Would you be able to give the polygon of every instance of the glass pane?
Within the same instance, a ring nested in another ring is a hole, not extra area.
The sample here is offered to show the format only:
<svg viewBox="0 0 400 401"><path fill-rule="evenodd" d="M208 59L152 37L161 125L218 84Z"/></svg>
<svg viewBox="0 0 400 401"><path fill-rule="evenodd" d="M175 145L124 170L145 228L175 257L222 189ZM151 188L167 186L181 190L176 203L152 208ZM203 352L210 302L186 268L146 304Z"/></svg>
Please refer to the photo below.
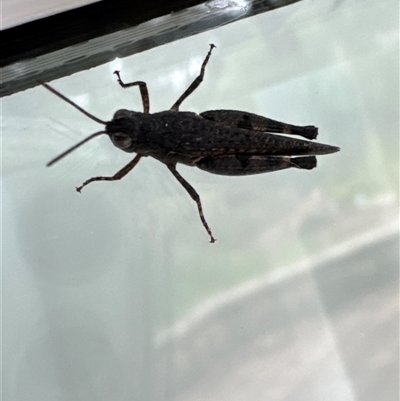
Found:
<svg viewBox="0 0 400 401"><path fill-rule="evenodd" d="M182 104L181 111L199 112L216 109L243 110L292 124L319 126L319 142L342 147L340 153L318 157L318 168L308 171L293 168L269 174L240 177L214 175L179 164L177 170L200 194L205 215L218 242L212 245L200 221L195 204L164 164L147 156L122 181L90 183L79 195L74 189L92 176L113 175L135 157L116 149L105 135L92 140L48 169L44 164L101 127L41 86L3 99L3 180L3 393L8 400L297 400L398 400L398 6L397 2L309 2L305 1L54 81L51 85L100 119L109 121L116 110L123 108L141 111L139 88L120 89L112 72L120 69L124 81L147 81L152 113L170 108L198 73L210 43L216 44L201 86Z"/></svg>

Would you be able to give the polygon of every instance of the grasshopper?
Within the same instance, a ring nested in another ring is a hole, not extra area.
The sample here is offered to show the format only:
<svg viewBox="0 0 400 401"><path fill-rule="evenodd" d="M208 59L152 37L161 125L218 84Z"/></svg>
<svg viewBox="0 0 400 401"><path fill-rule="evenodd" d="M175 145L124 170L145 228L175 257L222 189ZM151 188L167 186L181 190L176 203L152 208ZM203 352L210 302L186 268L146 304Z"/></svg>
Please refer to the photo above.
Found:
<svg viewBox="0 0 400 401"><path fill-rule="evenodd" d="M143 112L139 112L122 109L116 111L111 121L104 121L94 116L45 83L39 82L43 86L93 120L105 126L105 130L94 133L50 161L47 166L52 165L88 141L102 134L107 134L117 148L129 153L137 153L132 161L112 176L99 176L88 179L76 190L81 193L82 188L94 181L111 181L120 180L134 168L142 157L150 156L163 162L196 203L200 219L210 238L211 243L216 241L204 216L200 197L196 191L176 170L177 163L193 166L213 174L234 176L258 174L290 168L311 169L317 166L316 156L340 151L338 147L313 142L276 134L298 135L310 140L315 139L318 134L318 128L314 126L295 126L243 111L229 110L213 110L199 113L179 111L180 104L203 82L205 69L215 45L211 44L197 77L169 110L151 114L148 90L145 82L139 81L124 84L119 71L115 71L118 82L122 88L139 86L143 108Z"/></svg>

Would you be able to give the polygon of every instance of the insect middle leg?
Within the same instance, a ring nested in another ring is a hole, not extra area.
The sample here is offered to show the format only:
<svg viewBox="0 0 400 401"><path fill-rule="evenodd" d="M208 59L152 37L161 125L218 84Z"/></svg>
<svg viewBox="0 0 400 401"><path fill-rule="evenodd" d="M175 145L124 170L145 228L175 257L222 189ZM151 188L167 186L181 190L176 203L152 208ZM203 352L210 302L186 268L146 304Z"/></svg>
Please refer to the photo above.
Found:
<svg viewBox="0 0 400 401"><path fill-rule="evenodd" d="M90 183L96 181L110 181L119 180L125 176L127 174L134 168L141 158L142 156L138 154L137 154L133 160L120 170L113 176L106 176L108 177L103 176L93 177L84 182L81 186L76 188L77 192L81 192L82 188L89 184Z"/></svg>
<svg viewBox="0 0 400 401"><path fill-rule="evenodd" d="M144 113L149 113L150 106L149 101L149 95L146 82L141 81L137 81L129 83L125 83L121 80L120 75L120 71L117 70L113 72L116 74L118 78L118 82L122 88L126 88L134 86L139 86L140 91L141 95Z"/></svg>
<svg viewBox="0 0 400 401"><path fill-rule="evenodd" d="M200 197L194 188L177 172L175 162L167 165L168 169L171 171L174 176L181 184L186 190L194 201L196 202L198 209L199 214L203 225L210 237L210 242L213 243L217 240L213 236L211 230L208 225L205 219L202 208Z"/></svg>
<svg viewBox="0 0 400 401"><path fill-rule="evenodd" d="M178 111L181 104L200 84L203 80L205 69L211 55L212 51L216 46L214 44L210 44L210 49L205 58L201 67L201 71L199 75L192 83L188 88L175 103L171 108L171 110L173 110Z"/></svg>

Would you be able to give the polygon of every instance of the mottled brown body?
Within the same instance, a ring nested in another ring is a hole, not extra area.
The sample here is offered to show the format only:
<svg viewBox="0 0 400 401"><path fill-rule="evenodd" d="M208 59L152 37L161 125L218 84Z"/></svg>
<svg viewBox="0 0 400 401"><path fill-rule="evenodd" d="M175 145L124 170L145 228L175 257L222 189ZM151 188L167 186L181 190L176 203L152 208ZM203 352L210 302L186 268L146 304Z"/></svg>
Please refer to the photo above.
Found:
<svg viewBox="0 0 400 401"><path fill-rule="evenodd" d="M283 158L278 156L320 155L334 152L339 149L332 146L264 132L260 128L260 124L257 125L258 130L233 126L231 122L214 121L203 116L211 114L215 115L235 113L247 117L249 113L244 112L220 110L198 114L190 112L165 111L158 113L148 114L124 110L120 110L115 113L113 120L106 125L106 131L116 147L128 152L134 152L146 156L151 156L166 164L173 163L180 163L205 169L213 173L227 175L248 175L277 170L275 164L283 165L280 161L290 161L290 157ZM301 127L280 123L280 129L274 120L266 119L269 125L272 121L275 130L284 130L288 134L302 132L303 128L305 132L313 131L313 135L317 135L316 127ZM308 163L306 166L286 163L286 167L310 168ZM265 169L261 168L261 160L265 160ZM217 164L215 171L210 167ZM258 119L264 118L258 115ZM253 163L249 161L259 161Z"/></svg>
<svg viewBox="0 0 400 401"><path fill-rule="evenodd" d="M289 168L310 169L316 167L316 156L337 152L339 148L332 146L290 137L296 135L309 139L316 139L319 130L313 126L297 126L281 122L247 112L232 110L217 110L207 111L199 114L179 111L179 106L199 85L203 79L205 67L215 46L212 45L202 65L200 74L171 108L170 110L152 114L149 113L149 98L146 84L142 80L126 84L122 82L118 71L115 72L121 87L140 86L144 113L121 109L117 111L111 121L106 122L94 117L46 84L44 86L94 120L105 125L105 130L93 134L51 161L48 165L53 164L85 142L101 134L107 134L116 147L126 152L137 154L131 162L111 177L94 177L84 182L77 190L79 192L88 184L94 181L112 181L120 179L133 169L142 157L150 156L164 163L196 203L202 223L211 238L211 243L215 240L204 217L200 197L194 189L176 170L176 163L194 166L211 173L232 176L257 174Z"/></svg>

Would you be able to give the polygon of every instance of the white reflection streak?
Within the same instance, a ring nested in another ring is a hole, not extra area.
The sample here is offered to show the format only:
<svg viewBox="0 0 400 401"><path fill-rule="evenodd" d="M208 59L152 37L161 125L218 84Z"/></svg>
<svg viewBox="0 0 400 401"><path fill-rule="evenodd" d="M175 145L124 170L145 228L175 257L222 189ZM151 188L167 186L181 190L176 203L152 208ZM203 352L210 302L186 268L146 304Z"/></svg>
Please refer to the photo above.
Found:
<svg viewBox="0 0 400 401"><path fill-rule="evenodd" d="M122 59L121 59L117 57L117 58L110 62L108 66L109 67L110 75L111 77L115 77L115 75L113 75L114 71L118 70L119 71L123 69L123 64Z"/></svg>
<svg viewBox="0 0 400 401"><path fill-rule="evenodd" d="M81 107L85 109L87 109L90 103L90 98L89 94L85 93L85 94L76 95L74 96L70 96L70 100L77 104Z"/></svg>
<svg viewBox="0 0 400 401"><path fill-rule="evenodd" d="M307 293L308 302L303 305L314 318L314 324L311 328L306 324L299 323L291 326L293 331L291 349L295 360L301 363L302 368L291 373L296 382L307 381L312 378L309 389L312 399L321 400L339 399L343 401L353 401L357 399L353 383L346 371L346 367L341 352L341 347L336 338L335 331L332 327L330 319L323 306L318 287L315 282L314 272L328 263L345 258L378 242L398 235L398 223L394 221L341 243L312 257L307 258L267 274L263 277L253 279L233 288L206 299L171 327L161 332L155 339L155 347L161 349L167 344L173 344L178 349L178 345L183 338L193 333L211 329L208 323L213 318L218 320L225 310L231 310L238 305L242 306L256 298L259 293L268 293L276 284L289 283L297 276L302 276L304 285L301 290L303 295ZM289 292L283 291L280 297L281 305L285 306L285 312L293 316L288 320L293 323L297 318L299 297ZM279 362L285 367L286 360L284 355ZM223 325L219 324L217 330L221 329L224 336ZM219 337L213 333L214 339ZM286 388L277 386L282 389Z"/></svg>
<svg viewBox="0 0 400 401"><path fill-rule="evenodd" d="M242 10L246 9L250 6L251 2L252 1L242 0L213 0L206 3L206 6L211 9L221 9L238 10L242 11Z"/></svg>
<svg viewBox="0 0 400 401"><path fill-rule="evenodd" d="M157 346L162 346L166 341L186 335L191 329L207 319L222 308L235 302L243 302L243 300L268 287L278 283L283 282L305 272L309 272L331 261L339 259L356 252L359 249L365 248L385 238L389 238L398 234L399 230L398 222L394 221L381 227L372 230L335 246L314 256L302 260L275 270L262 277L249 280L242 284L229 290L225 291L206 299L196 306L170 328L165 330L157 336L156 340Z"/></svg>

